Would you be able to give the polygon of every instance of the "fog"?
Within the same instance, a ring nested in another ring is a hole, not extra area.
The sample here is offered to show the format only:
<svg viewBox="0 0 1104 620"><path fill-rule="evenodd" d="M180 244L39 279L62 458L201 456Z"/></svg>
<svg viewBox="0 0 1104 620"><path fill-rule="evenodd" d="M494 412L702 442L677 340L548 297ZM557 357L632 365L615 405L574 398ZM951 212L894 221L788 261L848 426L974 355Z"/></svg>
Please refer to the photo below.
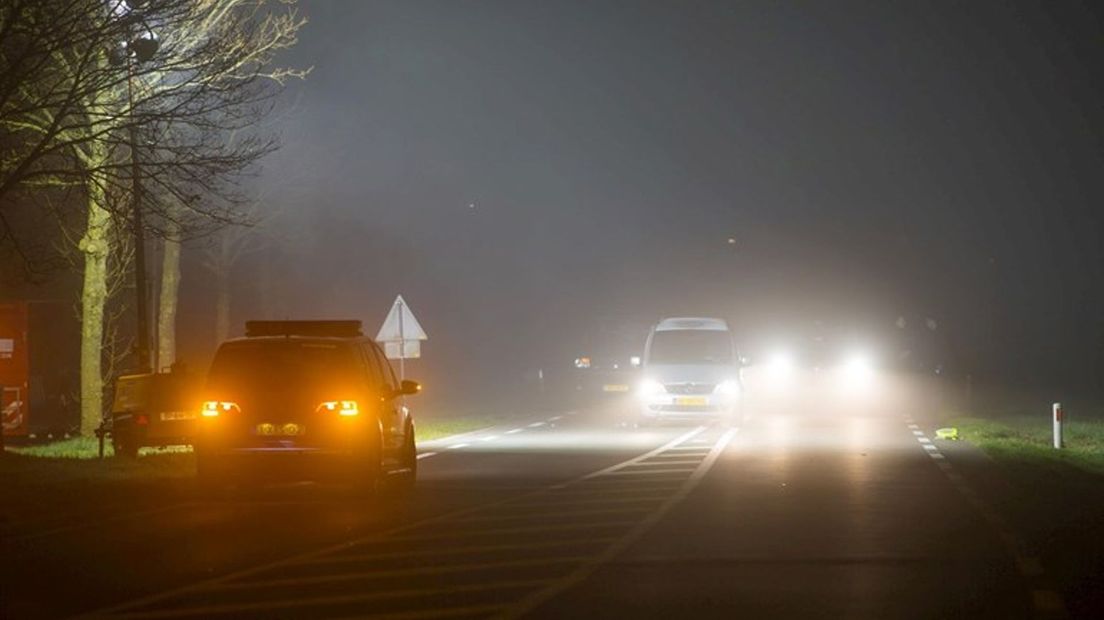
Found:
<svg viewBox="0 0 1104 620"><path fill-rule="evenodd" d="M268 219L257 233L268 240L234 267L233 330L250 318L360 318L373 335L397 293L404 296L431 337L411 371L425 379L430 393L470 398L505 390L535 368L566 367L609 329L644 335L650 321L676 314L726 317L750 348L819 322L881 338L904 316L911 325L933 318L954 372L1001 381L1099 390L1104 346L1102 120L1099 74L1103 68L1101 14L1077 3L846 4L573 2L310 2L302 8L311 21L288 63L314 68L305 82L290 84L273 123L284 147L266 161L256 181ZM183 357L204 361L213 348L209 286L193 255L185 264L180 330Z"/></svg>

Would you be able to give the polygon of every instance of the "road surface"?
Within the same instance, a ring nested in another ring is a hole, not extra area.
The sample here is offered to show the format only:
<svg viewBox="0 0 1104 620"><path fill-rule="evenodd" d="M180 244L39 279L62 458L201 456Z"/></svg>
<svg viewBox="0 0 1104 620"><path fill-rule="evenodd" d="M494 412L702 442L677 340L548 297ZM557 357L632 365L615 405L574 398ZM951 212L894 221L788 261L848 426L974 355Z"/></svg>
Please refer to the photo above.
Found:
<svg viewBox="0 0 1104 620"><path fill-rule="evenodd" d="M808 413L754 417L741 426L689 425L634 429L605 414L561 412L422 445L418 488L406 502L385 507L312 485L278 486L213 500L194 498L102 514L90 523L24 531L3 541L4 617L219 618L388 617L405 618L531 617L1010 618L1057 617L1060 603L1049 591L1034 559L1022 549L1014 532L972 489L924 421L891 412L857 415Z"/></svg>

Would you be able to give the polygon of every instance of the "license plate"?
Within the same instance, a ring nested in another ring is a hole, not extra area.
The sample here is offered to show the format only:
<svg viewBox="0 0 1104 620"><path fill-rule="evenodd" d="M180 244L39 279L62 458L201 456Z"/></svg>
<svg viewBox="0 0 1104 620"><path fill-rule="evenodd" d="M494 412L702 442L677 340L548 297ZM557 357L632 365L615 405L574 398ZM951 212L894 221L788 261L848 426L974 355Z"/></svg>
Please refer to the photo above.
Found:
<svg viewBox="0 0 1104 620"><path fill-rule="evenodd" d="M691 396L689 397L678 397L674 400L676 405L689 406L703 406L707 405L707 398L700 396Z"/></svg>
<svg viewBox="0 0 1104 620"><path fill-rule="evenodd" d="M301 424L289 423L280 424L268 423L261 423L256 426L255 433L261 436L297 436L305 434L305 426Z"/></svg>
<svg viewBox="0 0 1104 620"><path fill-rule="evenodd" d="M167 421L190 420L196 417L195 413L186 411L171 411L169 412L161 412L158 418L162 421Z"/></svg>
<svg viewBox="0 0 1104 620"><path fill-rule="evenodd" d="M629 386L622 384L607 384L603 385L603 392L625 392L629 391Z"/></svg>

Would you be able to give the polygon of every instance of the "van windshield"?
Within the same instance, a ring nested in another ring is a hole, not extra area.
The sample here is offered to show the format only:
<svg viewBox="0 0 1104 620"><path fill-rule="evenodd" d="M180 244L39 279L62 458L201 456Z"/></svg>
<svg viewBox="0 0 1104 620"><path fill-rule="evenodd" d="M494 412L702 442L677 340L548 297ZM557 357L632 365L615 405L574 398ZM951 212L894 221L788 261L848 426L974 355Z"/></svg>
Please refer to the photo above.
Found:
<svg viewBox="0 0 1104 620"><path fill-rule="evenodd" d="M652 364L732 364L734 360L734 352L729 332L717 330L666 330L655 332L652 339L648 362Z"/></svg>

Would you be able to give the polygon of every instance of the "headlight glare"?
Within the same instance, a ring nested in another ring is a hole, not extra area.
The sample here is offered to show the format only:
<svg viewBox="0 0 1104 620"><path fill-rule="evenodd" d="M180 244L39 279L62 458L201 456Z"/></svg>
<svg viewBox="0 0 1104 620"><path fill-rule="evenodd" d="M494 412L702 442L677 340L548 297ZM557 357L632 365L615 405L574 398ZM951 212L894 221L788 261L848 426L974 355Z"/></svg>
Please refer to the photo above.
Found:
<svg viewBox="0 0 1104 620"><path fill-rule="evenodd" d="M736 396L740 394L741 388L739 381L733 380L725 380L718 384L715 389L715 393L725 396Z"/></svg>
<svg viewBox="0 0 1104 620"><path fill-rule="evenodd" d="M657 381L647 379L642 381L638 387L638 393L642 396L651 396L665 392L665 387Z"/></svg>

